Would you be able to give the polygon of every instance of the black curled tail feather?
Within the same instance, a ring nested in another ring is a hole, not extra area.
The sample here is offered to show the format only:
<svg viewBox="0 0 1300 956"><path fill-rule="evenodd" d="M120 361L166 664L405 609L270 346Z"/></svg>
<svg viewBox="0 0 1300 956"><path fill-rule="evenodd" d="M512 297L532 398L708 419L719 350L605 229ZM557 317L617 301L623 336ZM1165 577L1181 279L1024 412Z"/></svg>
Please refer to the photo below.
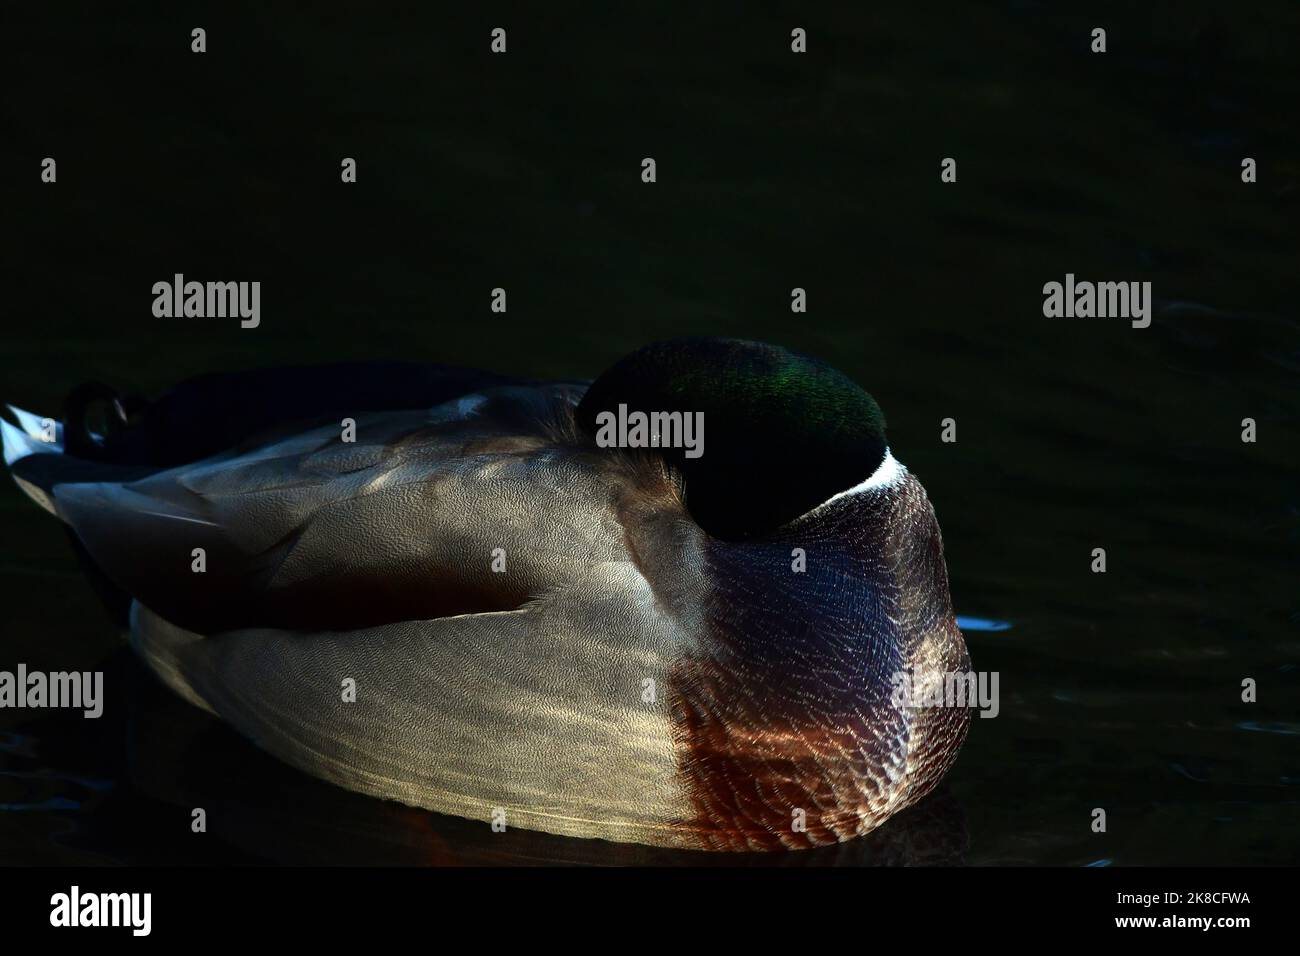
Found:
<svg viewBox="0 0 1300 956"><path fill-rule="evenodd" d="M137 396L124 394L100 382L88 382L71 389L64 402L64 437L66 454L79 459L117 463L145 462L150 457L149 452L140 446L146 436L136 426L148 403Z"/></svg>
<svg viewBox="0 0 1300 956"><path fill-rule="evenodd" d="M208 374L185 380L150 402L99 383L88 383L73 390L65 403L67 450L71 456L107 463L168 468L197 461L235 448L255 438L289 428L306 429L361 413L429 408L487 388L532 382L477 370L430 364L392 361L369 361Z"/></svg>

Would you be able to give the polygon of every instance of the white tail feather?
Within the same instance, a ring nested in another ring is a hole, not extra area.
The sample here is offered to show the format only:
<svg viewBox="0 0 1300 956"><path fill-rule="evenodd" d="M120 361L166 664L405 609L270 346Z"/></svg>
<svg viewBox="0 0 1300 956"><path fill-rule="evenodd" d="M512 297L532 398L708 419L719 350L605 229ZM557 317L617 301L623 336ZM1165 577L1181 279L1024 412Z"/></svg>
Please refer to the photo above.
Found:
<svg viewBox="0 0 1300 956"><path fill-rule="evenodd" d="M30 437L49 445L54 445L58 451L63 451L63 424L55 419L43 417L8 404L9 409L24 432Z"/></svg>
<svg viewBox="0 0 1300 956"><path fill-rule="evenodd" d="M54 433L58 441L50 442L44 440L49 431L40 417L13 407L9 407L21 425L21 429L0 418L0 438L3 444L3 453L6 466L12 466L15 462L35 454L61 454L63 450L61 425L57 427ZM57 514L54 502L44 490L14 475L15 482L24 493L41 507L52 514Z"/></svg>

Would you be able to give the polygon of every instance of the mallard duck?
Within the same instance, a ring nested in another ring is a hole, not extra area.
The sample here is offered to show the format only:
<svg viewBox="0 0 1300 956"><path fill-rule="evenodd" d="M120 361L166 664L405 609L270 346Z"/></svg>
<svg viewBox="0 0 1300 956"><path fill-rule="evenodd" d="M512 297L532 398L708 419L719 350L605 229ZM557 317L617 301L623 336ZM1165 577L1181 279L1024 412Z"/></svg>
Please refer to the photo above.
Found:
<svg viewBox="0 0 1300 956"><path fill-rule="evenodd" d="M911 706L894 692L899 673L930 677L968 669L967 652L952 611L939 528L923 487L890 452L882 413L870 395L824 362L771 345L710 337L655 343L624 357L593 382L537 382L434 366L374 362L214 375L185 382L151 403L95 384L73 391L60 424L15 410L18 426L3 423L5 459L21 489L67 524L112 593L125 596L131 646L166 685L294 767L350 790L492 825L658 846L728 851L811 847L856 838L928 794L953 762L969 724L965 708ZM707 426L697 458L667 441L636 449L596 441L598 417L619 408L701 414Z"/></svg>

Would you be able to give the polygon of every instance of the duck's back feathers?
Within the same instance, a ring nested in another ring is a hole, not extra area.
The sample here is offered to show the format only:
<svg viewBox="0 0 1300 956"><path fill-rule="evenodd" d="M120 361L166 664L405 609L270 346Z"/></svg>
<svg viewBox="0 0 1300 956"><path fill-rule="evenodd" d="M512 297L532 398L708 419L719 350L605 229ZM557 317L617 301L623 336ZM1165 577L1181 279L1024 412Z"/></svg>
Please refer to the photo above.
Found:
<svg viewBox="0 0 1300 956"><path fill-rule="evenodd" d="M594 551L619 531L602 522L594 505L613 494L580 449L549 444L549 420L570 406L565 386L544 390L511 386L454 401L429 411L377 413L355 417L355 440L344 440L340 425L325 426L261 447L166 470L132 481L58 482L50 488L57 512L75 531L99 566L124 590L175 624L204 634L249 626L339 629L463 613L513 608L556 580L568 580L583 541Z"/></svg>

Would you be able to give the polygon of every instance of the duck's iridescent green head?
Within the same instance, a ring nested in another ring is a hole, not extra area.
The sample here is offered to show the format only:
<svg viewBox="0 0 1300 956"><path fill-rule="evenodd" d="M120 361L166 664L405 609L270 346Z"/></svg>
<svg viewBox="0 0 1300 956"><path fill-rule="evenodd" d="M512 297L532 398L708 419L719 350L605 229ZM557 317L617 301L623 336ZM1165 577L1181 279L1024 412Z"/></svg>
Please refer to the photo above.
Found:
<svg viewBox="0 0 1300 956"><path fill-rule="evenodd" d="M592 384L577 408L577 422L592 437L620 411L703 413L702 454L694 458L679 446L657 449L682 475L687 508L703 529L716 537L732 540L762 536L870 477L885 458L886 447L884 415L872 397L840 372L815 358L767 344L726 338L684 338L647 345L614 364Z"/></svg>

